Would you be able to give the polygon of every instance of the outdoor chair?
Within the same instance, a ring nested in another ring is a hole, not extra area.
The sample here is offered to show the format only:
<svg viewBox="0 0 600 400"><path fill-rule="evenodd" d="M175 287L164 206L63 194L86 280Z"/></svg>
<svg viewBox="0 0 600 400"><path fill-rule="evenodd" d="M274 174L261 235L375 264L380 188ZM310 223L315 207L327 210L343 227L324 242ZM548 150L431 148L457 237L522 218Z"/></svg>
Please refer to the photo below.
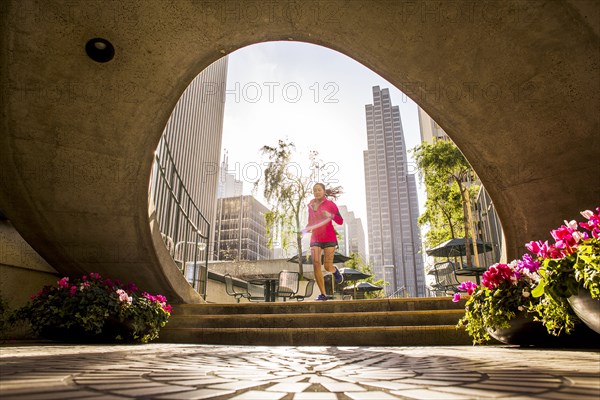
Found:
<svg viewBox="0 0 600 400"><path fill-rule="evenodd" d="M241 298L246 298L250 299L251 295L248 291L244 292L239 292L235 290L233 283L233 279L231 275L230 274L226 274L224 275L225 285L225 289L227 294L234 297L237 301L239 303Z"/></svg>
<svg viewBox="0 0 600 400"><path fill-rule="evenodd" d="M248 283L247 296L248 300L252 302L261 302L266 301L265 296L265 290L264 286L250 283Z"/></svg>
<svg viewBox="0 0 600 400"><path fill-rule="evenodd" d="M299 273L285 270L279 272L279 276L278 287L276 292L278 297L282 297L285 303L287 298L291 298L293 296L298 292L299 288Z"/></svg>
<svg viewBox="0 0 600 400"><path fill-rule="evenodd" d="M450 261L445 262L437 263L433 266L434 270L435 282L431 287L437 291L443 292L443 294L448 294L448 292L455 293L459 292L457 287L460 283L456 277L454 264Z"/></svg>
<svg viewBox="0 0 600 400"><path fill-rule="evenodd" d="M297 293L289 297L292 299L296 299L298 301L302 301L306 298L312 297L315 280L309 280L305 288L305 292L301 295Z"/></svg>

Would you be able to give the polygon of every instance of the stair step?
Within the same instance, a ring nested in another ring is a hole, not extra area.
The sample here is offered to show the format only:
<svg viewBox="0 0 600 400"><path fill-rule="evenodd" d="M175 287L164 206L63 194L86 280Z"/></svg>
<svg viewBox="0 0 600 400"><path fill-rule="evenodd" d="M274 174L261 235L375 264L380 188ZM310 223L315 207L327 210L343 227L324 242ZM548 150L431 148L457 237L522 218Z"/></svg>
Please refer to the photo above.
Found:
<svg viewBox="0 0 600 400"><path fill-rule="evenodd" d="M351 346L416 346L471 345L471 340L464 329L457 329L456 324L464 314L465 299L457 303L452 302L450 297L435 298L420 298L318 301L263 303L217 304L188 304L175 306L168 324L160 332L159 342L170 343L180 343L290 346L295 345L317 346L324 345Z"/></svg>
<svg viewBox="0 0 600 400"><path fill-rule="evenodd" d="M308 313L286 314L249 314L227 315L175 315L170 318L168 328L315 328L319 327L394 326L443 325L456 325L458 321L464 314L464 310L424 310L422 311L408 311L374 312L367 313L363 312L333 313L322 314Z"/></svg>
<svg viewBox="0 0 600 400"><path fill-rule="evenodd" d="M236 345L303 346L422 346L471 345L471 340L463 329L458 329L453 325L423 326L349 327L335 328L171 328L167 325L160 333L159 342L170 343L192 343Z"/></svg>
<svg viewBox="0 0 600 400"><path fill-rule="evenodd" d="M320 313L368 312L401 311L463 309L466 303L464 298L458 303L452 302L450 297L437 297L435 298L411 298L389 299L349 300L339 300L320 302L306 300L302 302L293 301L272 303L250 303L228 304L187 304L175 306L175 315L220 315L243 314L277 314Z"/></svg>

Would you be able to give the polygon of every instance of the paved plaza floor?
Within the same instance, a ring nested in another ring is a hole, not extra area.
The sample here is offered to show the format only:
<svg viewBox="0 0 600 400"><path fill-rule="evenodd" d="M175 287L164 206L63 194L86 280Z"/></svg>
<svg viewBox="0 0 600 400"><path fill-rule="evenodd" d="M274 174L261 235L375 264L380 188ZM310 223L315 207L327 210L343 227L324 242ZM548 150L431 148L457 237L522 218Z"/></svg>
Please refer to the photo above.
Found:
<svg viewBox="0 0 600 400"><path fill-rule="evenodd" d="M0 396L1 400L68 399L151 399L330 400L445 399L600 399L600 352L567 350L526 349L508 346L402 347L274 347L159 344L135 345L45 345L5 345L0 348Z"/></svg>

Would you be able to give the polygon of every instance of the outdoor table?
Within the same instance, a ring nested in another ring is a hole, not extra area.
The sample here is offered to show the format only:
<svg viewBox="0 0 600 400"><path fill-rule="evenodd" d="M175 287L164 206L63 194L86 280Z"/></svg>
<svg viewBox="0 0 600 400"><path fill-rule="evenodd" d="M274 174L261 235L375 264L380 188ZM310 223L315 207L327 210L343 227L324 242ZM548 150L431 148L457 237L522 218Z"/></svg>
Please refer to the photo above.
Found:
<svg viewBox="0 0 600 400"><path fill-rule="evenodd" d="M487 267L464 267L462 268L457 268L455 271L455 275L459 276L475 276L476 278L476 282L479 286L480 282L480 277L487 269Z"/></svg>
<svg viewBox="0 0 600 400"><path fill-rule="evenodd" d="M248 280L249 283L256 285L264 286L264 296L266 302L275 302L276 300L278 277L274 277L272 278L253 278Z"/></svg>

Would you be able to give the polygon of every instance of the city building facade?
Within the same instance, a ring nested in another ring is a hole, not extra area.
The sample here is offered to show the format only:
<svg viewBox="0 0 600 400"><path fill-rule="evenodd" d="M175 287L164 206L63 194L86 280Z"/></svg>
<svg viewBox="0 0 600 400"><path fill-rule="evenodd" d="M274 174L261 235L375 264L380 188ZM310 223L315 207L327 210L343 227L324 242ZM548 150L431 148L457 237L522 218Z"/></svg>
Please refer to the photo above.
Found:
<svg viewBox="0 0 600 400"><path fill-rule="evenodd" d="M206 296L207 272L207 262L211 256L209 248L213 231L212 225L216 214L217 187L219 175L219 154L221 150L228 57L223 57L209 66L192 80L176 104L168 120L155 153L155 158L149 192L150 207L154 209L160 231L166 246L173 259L190 284L202 295Z"/></svg>
<svg viewBox="0 0 600 400"><path fill-rule="evenodd" d="M387 282L385 295L402 295L421 297L426 295L425 277L421 252L421 240L417 219L419 215L417 189L415 175L408 173L407 162L407 155L399 107L392 105L388 89L381 89L376 85L373 89L373 104L365 105L368 149L364 153L365 180L369 246L369 259L377 279L383 279Z"/></svg>
<svg viewBox="0 0 600 400"><path fill-rule="evenodd" d="M368 261L366 257L366 247L365 234L361 219L355 217L354 211L349 211L346 205L340 205L338 208L344 220L344 225L339 225L333 224L338 234L338 243L339 247L338 251L342 254L349 256L353 253L357 253L363 260Z"/></svg>
<svg viewBox="0 0 600 400"><path fill-rule="evenodd" d="M215 223L214 252L214 259L227 261L236 260L265 260L273 258L272 251L268 246L265 219L264 214L270 210L252 196L247 195L217 199L217 213Z"/></svg>
<svg viewBox="0 0 600 400"><path fill-rule="evenodd" d="M241 196L243 193L243 181L237 179L236 175L228 172L228 154L227 150L225 150L221 164L219 173L219 177L217 195L218 198L223 198Z"/></svg>

